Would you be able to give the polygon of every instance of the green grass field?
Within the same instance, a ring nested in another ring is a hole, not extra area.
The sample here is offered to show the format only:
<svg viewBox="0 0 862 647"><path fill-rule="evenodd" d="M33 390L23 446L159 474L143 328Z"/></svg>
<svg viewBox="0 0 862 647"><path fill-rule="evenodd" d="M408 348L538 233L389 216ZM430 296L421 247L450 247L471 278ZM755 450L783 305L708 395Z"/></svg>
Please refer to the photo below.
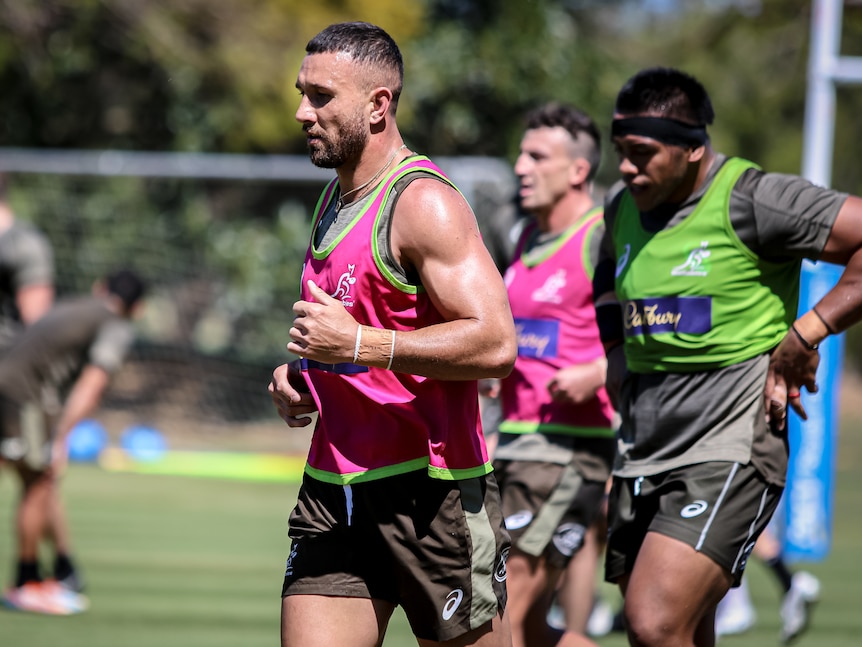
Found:
<svg viewBox="0 0 862 647"><path fill-rule="evenodd" d="M58 618L21 614L0 609L0 647L264 647L278 644L280 582L287 550L287 517L295 498L295 484L108 472L94 466L73 465L63 485L78 555L88 584L93 609L79 616ZM862 596L862 434L859 421L844 424L840 446L833 552L825 562L803 565L822 579L823 595L811 631L796 644L832 647L854 647L862 643L862 616L857 605ZM778 591L760 563L749 566L751 591L758 611L758 626L744 635L724 638L720 644L732 647L758 647L778 644ZM13 566L11 524L17 486L8 473L0 474L0 518L5 522L0 533L0 581L8 584ZM416 644L400 612L395 614L384 647L403 647ZM620 647L626 643L620 634L598 640L603 647ZM605 592L616 601L616 591L608 587Z"/></svg>

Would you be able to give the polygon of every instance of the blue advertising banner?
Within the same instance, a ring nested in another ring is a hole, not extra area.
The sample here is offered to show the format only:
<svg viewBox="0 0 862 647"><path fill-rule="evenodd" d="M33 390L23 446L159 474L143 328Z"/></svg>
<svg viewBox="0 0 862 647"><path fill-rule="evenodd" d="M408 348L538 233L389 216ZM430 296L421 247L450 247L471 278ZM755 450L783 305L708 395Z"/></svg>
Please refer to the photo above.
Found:
<svg viewBox="0 0 862 647"><path fill-rule="evenodd" d="M783 525L784 555L788 561L816 561L824 559L829 554L832 532L834 480L839 421L840 382L843 366L844 334L828 337L820 346L820 363L817 375L818 393L812 394L802 389L802 402L809 420L803 421L791 411L788 416L788 434L790 450L787 484L777 522ZM840 266L804 261L802 269L799 314L809 310L835 285L843 270Z"/></svg>

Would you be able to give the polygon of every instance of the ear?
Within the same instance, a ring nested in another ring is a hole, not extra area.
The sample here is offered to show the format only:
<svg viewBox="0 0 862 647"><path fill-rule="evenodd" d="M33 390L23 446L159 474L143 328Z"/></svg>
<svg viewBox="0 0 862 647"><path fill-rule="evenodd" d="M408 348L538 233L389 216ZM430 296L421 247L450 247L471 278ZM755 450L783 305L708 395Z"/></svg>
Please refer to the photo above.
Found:
<svg viewBox="0 0 862 647"><path fill-rule="evenodd" d="M704 156L706 151L706 146L702 145L698 147L693 149L689 153L689 162L698 162L702 160Z"/></svg>
<svg viewBox="0 0 862 647"><path fill-rule="evenodd" d="M392 93L390 89L381 86L374 89L371 94L371 107L370 120L371 124L378 124L383 121L391 105L392 99Z"/></svg>
<svg viewBox="0 0 862 647"><path fill-rule="evenodd" d="M586 183L590 172L590 164L583 158L579 157L574 159L571 164L569 174L569 183L573 186L578 186Z"/></svg>

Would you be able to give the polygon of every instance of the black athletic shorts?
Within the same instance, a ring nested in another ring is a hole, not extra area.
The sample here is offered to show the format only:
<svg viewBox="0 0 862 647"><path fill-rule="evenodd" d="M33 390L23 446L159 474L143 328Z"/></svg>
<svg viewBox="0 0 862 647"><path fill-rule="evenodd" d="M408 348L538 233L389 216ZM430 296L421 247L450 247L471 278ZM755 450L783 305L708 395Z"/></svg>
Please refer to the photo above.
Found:
<svg viewBox="0 0 862 647"><path fill-rule="evenodd" d="M606 556L605 579L611 583L632 571L638 552L648 531L656 532L684 542L706 555L733 575L738 585L750 554L757 539L772 517L784 489L766 481L753 465L728 462L707 462L673 470L656 475L633 478L614 477L609 499L609 532Z"/></svg>
<svg viewBox="0 0 862 647"><path fill-rule="evenodd" d="M457 481L433 479L424 470L351 485L333 485L305 476L290 521L291 550L287 560L282 595L321 595L380 599L403 607L415 636L439 642L454 639L490 621L504 609L506 601L506 561L510 540L504 526L497 483L492 475Z"/></svg>

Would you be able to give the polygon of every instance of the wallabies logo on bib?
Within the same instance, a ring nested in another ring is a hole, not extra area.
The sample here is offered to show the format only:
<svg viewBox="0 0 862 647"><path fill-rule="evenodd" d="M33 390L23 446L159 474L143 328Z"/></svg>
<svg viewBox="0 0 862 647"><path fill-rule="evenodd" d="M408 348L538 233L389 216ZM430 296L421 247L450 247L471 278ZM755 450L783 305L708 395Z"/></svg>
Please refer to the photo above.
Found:
<svg viewBox="0 0 862 647"><path fill-rule="evenodd" d="M671 271L671 276L707 276L710 269L708 259L711 253L708 249L709 241L702 241L700 246L690 252L686 261L680 265L674 267Z"/></svg>
<svg viewBox="0 0 862 647"><path fill-rule="evenodd" d="M353 276L356 266L355 264L348 264L348 269L340 276L335 290L331 295L333 298L340 299L345 308L354 306L354 301L350 293L351 287L355 284L357 279Z"/></svg>

